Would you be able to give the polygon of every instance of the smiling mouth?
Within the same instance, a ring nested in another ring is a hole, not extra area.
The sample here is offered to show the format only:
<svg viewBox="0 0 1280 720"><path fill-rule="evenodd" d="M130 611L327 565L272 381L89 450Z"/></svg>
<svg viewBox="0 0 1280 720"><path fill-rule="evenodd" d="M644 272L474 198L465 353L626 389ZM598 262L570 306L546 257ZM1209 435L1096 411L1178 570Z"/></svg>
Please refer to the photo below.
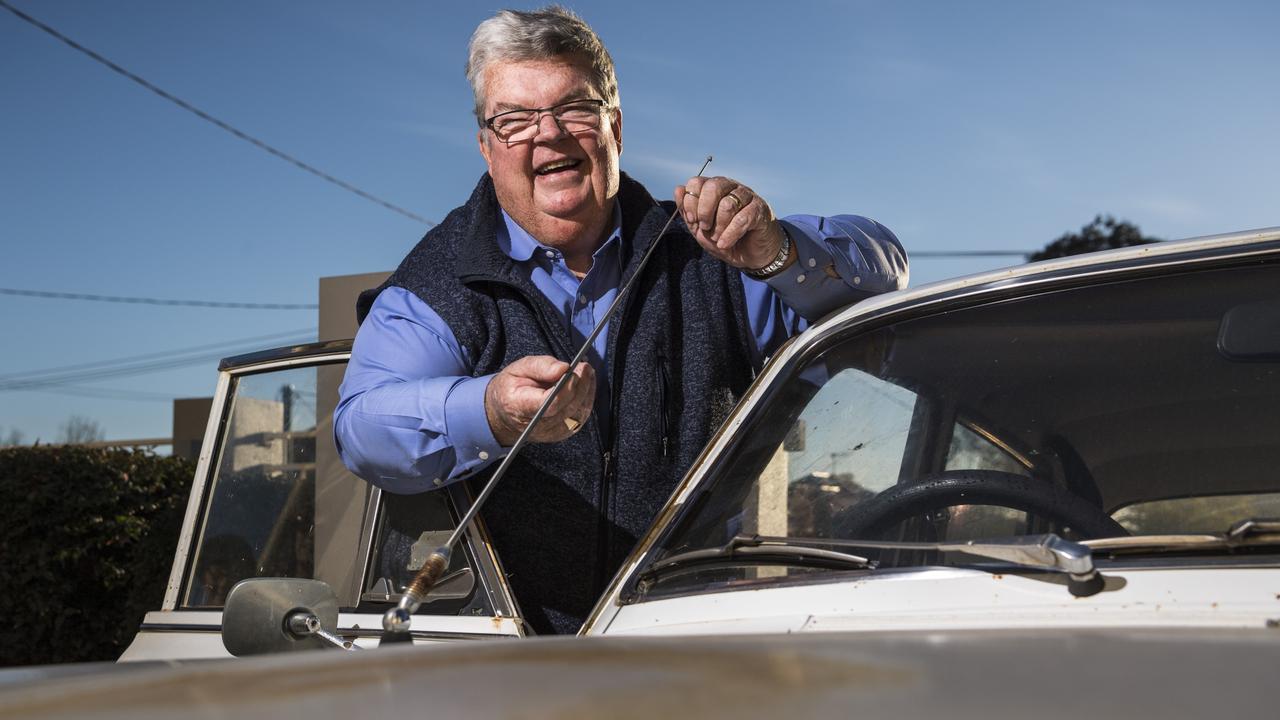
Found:
<svg viewBox="0 0 1280 720"><path fill-rule="evenodd" d="M539 176L546 176L568 171L574 169L580 165L583 161L574 159L563 159L544 164L535 169L535 174Z"/></svg>

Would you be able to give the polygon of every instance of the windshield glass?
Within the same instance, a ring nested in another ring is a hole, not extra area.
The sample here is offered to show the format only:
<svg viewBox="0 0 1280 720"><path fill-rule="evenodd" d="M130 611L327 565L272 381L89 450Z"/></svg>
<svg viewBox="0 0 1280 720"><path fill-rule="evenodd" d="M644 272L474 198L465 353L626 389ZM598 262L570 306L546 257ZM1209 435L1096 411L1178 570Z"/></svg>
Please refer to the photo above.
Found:
<svg viewBox="0 0 1280 720"><path fill-rule="evenodd" d="M748 418L730 449L714 466L663 539L654 560L693 550L722 546L736 535L752 535L938 542L1054 532L1068 539L1226 530L1234 520L1280 515L1280 275L1274 266L1254 264L1060 290L907 320L832 341L815 349ZM794 570L756 567L709 570L680 576L679 584L779 577ZM912 565L950 561L934 552L881 552L882 565Z"/></svg>

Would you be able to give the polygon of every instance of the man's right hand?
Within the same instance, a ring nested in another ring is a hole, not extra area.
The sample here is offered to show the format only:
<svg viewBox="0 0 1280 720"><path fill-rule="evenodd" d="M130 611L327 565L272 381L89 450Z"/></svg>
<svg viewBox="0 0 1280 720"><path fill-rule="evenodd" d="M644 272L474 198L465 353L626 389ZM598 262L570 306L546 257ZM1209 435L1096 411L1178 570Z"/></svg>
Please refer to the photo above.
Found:
<svg viewBox="0 0 1280 720"><path fill-rule="evenodd" d="M550 356L530 356L516 360L492 378L485 391L485 412L494 437L503 447L511 447L525 429L550 390L569 367L567 363ZM532 432L530 439L536 442L556 442L570 437L586 422L591 412L595 395L595 379L592 367L584 362L579 364L566 384Z"/></svg>

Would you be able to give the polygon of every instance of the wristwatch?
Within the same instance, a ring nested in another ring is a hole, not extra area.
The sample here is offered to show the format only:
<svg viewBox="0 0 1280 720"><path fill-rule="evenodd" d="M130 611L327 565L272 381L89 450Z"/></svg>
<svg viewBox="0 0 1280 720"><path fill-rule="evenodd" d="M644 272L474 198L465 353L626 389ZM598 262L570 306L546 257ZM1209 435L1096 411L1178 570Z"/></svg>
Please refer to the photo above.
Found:
<svg viewBox="0 0 1280 720"><path fill-rule="evenodd" d="M742 270L747 275L756 279L766 279L774 275L787 265L792 249L792 243L786 229L782 226L783 239L776 257L768 264L760 268Z"/></svg>

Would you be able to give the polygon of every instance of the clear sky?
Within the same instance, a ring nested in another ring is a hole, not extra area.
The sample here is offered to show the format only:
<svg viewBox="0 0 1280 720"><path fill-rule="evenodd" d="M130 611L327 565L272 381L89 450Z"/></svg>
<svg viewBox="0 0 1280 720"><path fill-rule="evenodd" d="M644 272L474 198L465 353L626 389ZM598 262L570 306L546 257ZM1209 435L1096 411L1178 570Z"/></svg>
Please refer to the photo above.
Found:
<svg viewBox="0 0 1280 720"><path fill-rule="evenodd" d="M1258 2L693 2L566 2L596 28L617 62L624 119L623 169L664 197L713 153L712 172L735 176L764 194L779 214L857 212L888 224L910 250L1033 250L1105 212L1135 222L1148 234L1171 239L1280 224L1276 172L1280 165L1280 3ZM316 303L318 277L391 269L426 229L421 224L320 180L189 114L0 9L0 288L234 302ZM483 170L463 67L469 32L497 7L473 2L386 0L364 3L325 1L6 0L11 4L175 95L339 178L434 221L464 200ZM245 349L244 338L314 332L315 310L244 310L116 304L0 295L0 381L47 368L204 346ZM44 391L0 391L0 440L12 428L49 442L71 414L95 419L111 438L168 436L171 398L212 394L216 361ZM1005 265L1016 260L919 258L912 262L912 285Z"/></svg>

